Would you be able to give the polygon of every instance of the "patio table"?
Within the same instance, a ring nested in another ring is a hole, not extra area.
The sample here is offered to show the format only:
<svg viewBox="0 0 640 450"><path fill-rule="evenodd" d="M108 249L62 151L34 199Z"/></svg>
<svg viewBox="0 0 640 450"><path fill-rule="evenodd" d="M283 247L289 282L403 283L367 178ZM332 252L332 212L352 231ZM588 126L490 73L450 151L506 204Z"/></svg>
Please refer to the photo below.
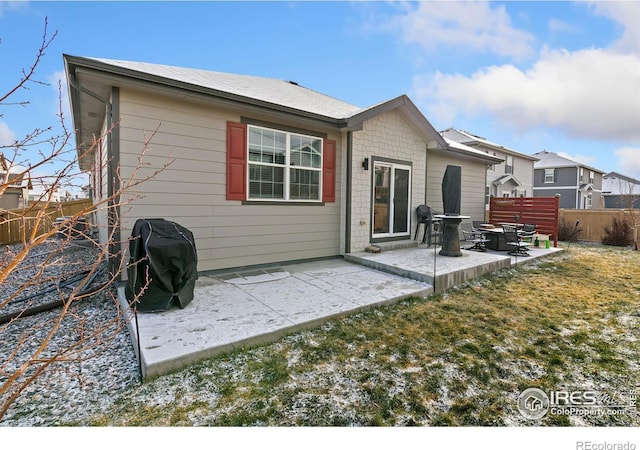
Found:
<svg viewBox="0 0 640 450"><path fill-rule="evenodd" d="M498 251L508 251L507 247L503 228L482 228L479 230L484 233L488 241L485 245L486 248Z"/></svg>

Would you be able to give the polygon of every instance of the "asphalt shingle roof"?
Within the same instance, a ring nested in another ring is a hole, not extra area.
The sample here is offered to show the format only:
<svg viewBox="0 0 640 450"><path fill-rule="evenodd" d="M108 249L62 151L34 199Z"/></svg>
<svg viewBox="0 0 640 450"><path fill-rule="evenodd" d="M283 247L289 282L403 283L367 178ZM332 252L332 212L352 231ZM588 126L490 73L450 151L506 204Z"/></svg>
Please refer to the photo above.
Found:
<svg viewBox="0 0 640 450"><path fill-rule="evenodd" d="M534 163L534 168L537 169L551 168L572 167L580 166L600 173L605 173L602 171L594 168L587 165L564 157L554 152L546 151L546 150L534 154L539 160Z"/></svg>
<svg viewBox="0 0 640 450"><path fill-rule="evenodd" d="M271 78L243 75L189 68L149 63L97 58L87 58L109 65L126 69L132 71L172 80L252 99L260 100L265 102L336 119L341 119L349 117L359 112L362 108L307 88L290 81Z"/></svg>

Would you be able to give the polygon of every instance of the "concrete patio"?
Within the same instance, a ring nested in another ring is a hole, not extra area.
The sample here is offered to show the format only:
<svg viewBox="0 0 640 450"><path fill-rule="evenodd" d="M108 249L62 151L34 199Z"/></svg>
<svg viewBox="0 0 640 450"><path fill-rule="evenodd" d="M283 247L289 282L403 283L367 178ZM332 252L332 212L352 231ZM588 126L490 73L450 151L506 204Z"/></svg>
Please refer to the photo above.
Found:
<svg viewBox="0 0 640 450"><path fill-rule="evenodd" d="M183 309L173 308L165 312L128 314L127 323L135 348L139 347L139 358L144 379L183 368L199 360L242 346L271 342L289 333L316 326L331 318L348 315L367 308L393 303L410 296L428 296L435 291L439 291L489 272L561 251L560 248L532 248L530 257L510 257L504 252L481 252L462 250L462 257L445 257L437 254L437 249L421 246L374 253L353 253L340 258L290 264L275 265L260 269L200 275L194 293L194 300ZM118 290L120 301L126 305L124 286Z"/></svg>

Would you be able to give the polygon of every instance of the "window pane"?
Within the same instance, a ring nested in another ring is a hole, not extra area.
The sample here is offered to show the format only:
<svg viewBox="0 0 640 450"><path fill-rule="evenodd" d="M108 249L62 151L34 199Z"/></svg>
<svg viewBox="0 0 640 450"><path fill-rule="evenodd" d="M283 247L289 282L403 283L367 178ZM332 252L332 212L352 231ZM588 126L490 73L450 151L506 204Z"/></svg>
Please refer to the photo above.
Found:
<svg viewBox="0 0 640 450"><path fill-rule="evenodd" d="M290 161L292 166L297 166L315 168L321 168L322 139L296 135L291 135L291 157Z"/></svg>
<svg viewBox="0 0 640 450"><path fill-rule="evenodd" d="M281 132L277 132L273 130L269 130L249 127L249 161L277 164L284 164L286 152L286 134Z"/></svg>
<svg viewBox="0 0 640 450"><path fill-rule="evenodd" d="M269 198L284 199L284 168L251 164L249 166L249 198Z"/></svg>
<svg viewBox="0 0 640 450"><path fill-rule="evenodd" d="M318 171L298 169L291 169L290 190L290 198L300 200L319 200L319 194L320 172Z"/></svg>

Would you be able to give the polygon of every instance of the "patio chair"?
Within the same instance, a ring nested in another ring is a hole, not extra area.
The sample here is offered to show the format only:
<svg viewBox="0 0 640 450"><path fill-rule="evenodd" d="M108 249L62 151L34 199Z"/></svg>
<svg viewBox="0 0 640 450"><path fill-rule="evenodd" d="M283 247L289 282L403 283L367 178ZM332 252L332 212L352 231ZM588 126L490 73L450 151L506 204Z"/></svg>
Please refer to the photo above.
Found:
<svg viewBox="0 0 640 450"><path fill-rule="evenodd" d="M504 229L504 235L507 248L511 250L507 251L510 255L517 256L530 256L527 250L531 243L522 241L515 230L510 230Z"/></svg>
<svg viewBox="0 0 640 450"><path fill-rule="evenodd" d="M536 233L536 225L532 224L524 224L521 230L518 231L518 235L521 239L532 238Z"/></svg>
<svg viewBox="0 0 640 450"><path fill-rule="evenodd" d="M427 205L421 205L416 208L417 219L414 240L418 240L419 230L420 225L424 224L424 233L421 241L422 245L426 242L429 246L439 243L439 239L441 232L439 229L439 222L432 216L440 214Z"/></svg>
<svg viewBox="0 0 640 450"><path fill-rule="evenodd" d="M483 237L483 233L479 229L475 228L471 225L467 224L461 224L460 228L463 235L462 237L462 241L472 241Z"/></svg>
<svg viewBox="0 0 640 450"><path fill-rule="evenodd" d="M472 231L479 231L481 227L481 225L485 222L479 221L474 221L476 220L472 221Z"/></svg>
<svg viewBox="0 0 640 450"><path fill-rule="evenodd" d="M473 238L469 239L469 242L473 243L473 245L465 250L473 250L483 252L487 251L486 250L486 243L489 242L489 238L488 240L485 235L481 233L476 233Z"/></svg>

